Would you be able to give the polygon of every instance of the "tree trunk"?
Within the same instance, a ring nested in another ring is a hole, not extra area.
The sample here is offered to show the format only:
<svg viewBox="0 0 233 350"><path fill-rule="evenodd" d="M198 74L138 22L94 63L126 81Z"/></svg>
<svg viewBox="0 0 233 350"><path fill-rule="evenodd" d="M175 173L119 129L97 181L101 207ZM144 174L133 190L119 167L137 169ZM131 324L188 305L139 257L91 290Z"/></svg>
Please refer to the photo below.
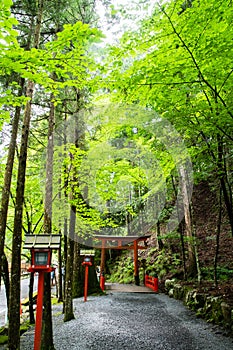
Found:
<svg viewBox="0 0 233 350"><path fill-rule="evenodd" d="M4 248L7 219L9 200L11 184L12 177L12 173L14 162L16 145L17 143L18 127L20 118L21 110L21 106L16 106L15 111L14 117L12 123L11 135L8 149L8 153L7 160L4 177L4 183L2 188L2 192L0 214L0 285L1 283L1 270L2 258L4 258ZM23 96L23 92L25 84L25 78L19 78L19 84L18 97ZM30 29L25 50L29 50L31 42L32 35L32 31ZM34 22L34 18L32 15L30 26L32 30ZM9 300L9 295L7 297Z"/></svg>
<svg viewBox="0 0 233 350"><path fill-rule="evenodd" d="M226 207L230 224L232 237L233 237L233 210L232 199L232 195L231 188L228 192L227 187L227 175L226 171L224 167L224 155L223 142L222 138L218 135L217 134L218 146L218 162L217 160L218 168L218 175L220 179L221 189L222 187L222 192Z"/></svg>
<svg viewBox="0 0 233 350"><path fill-rule="evenodd" d="M10 350L20 349L20 286L21 264L22 229L23 207L24 198L25 180L27 156L27 150L31 116L31 105L34 88L34 84L32 81L28 81L26 93L28 100L25 107L24 119L22 131L20 152L17 178L17 182L15 206L14 224L12 246L11 280L10 289L9 312L8 348ZM36 25L34 37L34 48L38 48L39 44L41 23L42 22L43 4L43 0L39 0L38 5L37 25Z"/></svg>
<svg viewBox="0 0 233 350"><path fill-rule="evenodd" d="M34 324L35 322L34 312L33 308L34 306L33 297L33 293L34 277L34 272L31 272L30 275L29 293L29 316L30 324Z"/></svg>
<svg viewBox="0 0 233 350"><path fill-rule="evenodd" d="M67 252L66 271L65 293L65 297L64 318L64 322L69 321L75 318L74 316L73 309L73 275L74 247L74 237L75 233L76 215L76 207L72 205L71 204L70 212L70 216L69 235L67 240L68 248Z"/></svg>
<svg viewBox="0 0 233 350"><path fill-rule="evenodd" d="M24 122L22 133L20 152L18 170L15 209L14 223L12 247L11 279L10 291L9 314L8 348L12 350L20 348L20 286L21 264L22 227L23 205L24 197L25 179L27 155L27 148L31 114L31 104L34 87L34 83L30 81L28 83L26 95L29 99L27 102L25 109Z"/></svg>
<svg viewBox="0 0 233 350"><path fill-rule="evenodd" d="M5 236L7 220L8 207L9 203L10 190L11 186L12 172L14 162L16 143L17 142L18 126L19 122L21 109L18 105L15 110L15 114L13 119L11 133L10 144L9 144L7 161L5 171L4 179L4 183L2 189L1 203L0 214L0 284L1 282L1 275L2 267L1 269L2 260L4 257L4 250ZM20 79L20 88L17 96L22 96L23 92L24 83L24 79Z"/></svg>
<svg viewBox="0 0 233 350"><path fill-rule="evenodd" d="M160 222L158 219L156 226L157 232L157 242L159 250L162 250L164 246L162 239L161 233Z"/></svg>
<svg viewBox="0 0 233 350"><path fill-rule="evenodd" d="M184 280L187 280L187 276L186 261L185 249L184 236L184 231L185 223L183 218L179 223L178 230L178 231L180 235L181 246L182 256L183 270L184 276ZM175 195L176 198L178 194L178 192L176 188L175 181L173 176L171 176L172 184ZM180 215L179 212L179 208L177 205L177 216L179 219Z"/></svg>
<svg viewBox="0 0 233 350"><path fill-rule="evenodd" d="M48 143L47 147L46 170L46 181L45 192L44 215L44 232L51 235L52 227L52 208L53 186L53 164L54 142L54 133L55 115L55 111L54 102L50 102L50 110L48 122ZM51 301L51 287L50 282L51 278L50 273L45 273L44 286L43 312L42 338L41 343L41 350L50 350L54 349L53 338L52 320ZM50 101L53 101L53 96L51 93Z"/></svg>
<svg viewBox="0 0 233 350"><path fill-rule="evenodd" d="M10 288L9 270L8 261L5 254L3 254L2 265L2 270L3 278L5 286L5 290L7 303L7 307L9 308L9 304Z"/></svg>
<svg viewBox="0 0 233 350"><path fill-rule="evenodd" d="M73 307L73 291L74 271L74 267L81 268L75 265L74 264L74 241L75 235L76 213L77 210L75 205L71 203L70 214L70 219L69 234L67 242L68 246L67 247L66 274L65 287L65 292L64 315L64 321L68 321L74 318ZM83 117L80 113L74 120L74 135L73 133L74 141L76 148L85 149L85 141L84 122ZM72 177L73 183L71 183L72 192L70 196L71 201L77 199L79 195L78 191L75 191L75 187L78 186L77 172L75 163L72 165L72 153L71 156L71 164L73 168L73 175ZM76 90L77 98L78 103L81 99L80 91Z"/></svg>
<svg viewBox="0 0 233 350"><path fill-rule="evenodd" d="M52 323L51 302L51 289L50 282L51 284L50 277L50 273L45 273L44 278L44 289L43 310L43 317L42 330L41 349L39 350L54 350L55 348L53 342L53 332Z"/></svg>
<svg viewBox="0 0 233 350"><path fill-rule="evenodd" d="M180 234L181 247L182 255L183 270L184 276L184 280L187 280L187 276L186 261L185 251L184 234L184 220L182 220L179 224L178 230Z"/></svg>
<svg viewBox="0 0 233 350"><path fill-rule="evenodd" d="M63 272L62 259L61 248L60 248L58 253L59 261L59 266L58 283L58 302L62 302L63 300Z"/></svg>
<svg viewBox="0 0 233 350"><path fill-rule="evenodd" d="M216 240L216 246L214 262L214 278L215 286L216 288L218 284L217 271L218 260L219 250L220 236L221 230L222 212L222 190L220 187L219 194L219 212L217 225Z"/></svg>
<svg viewBox="0 0 233 350"><path fill-rule="evenodd" d="M195 260L197 275L198 284L200 285L201 283L201 271L200 267L198 251L197 244L196 230L196 226L194 220L195 219L192 219L192 224L193 238L193 243L195 256ZM193 218L193 209L192 205L190 205L192 212L192 218Z"/></svg>
<svg viewBox="0 0 233 350"><path fill-rule="evenodd" d="M61 246L58 252L59 267L58 265L59 272L58 275L58 302L63 302L63 281L64 267L62 259L62 251ZM62 210L62 192L61 188L62 186L62 182L61 173L60 176L58 178L58 186L59 190L58 191L59 207L59 211ZM62 231L62 226L63 222L62 218L59 218L59 225L58 223L59 228L59 232L61 235ZM59 139L59 147L63 146L62 145L60 138ZM62 153L60 153L60 157L62 157Z"/></svg>
<svg viewBox="0 0 233 350"><path fill-rule="evenodd" d="M194 245L193 237L192 232L192 225L190 207L189 199L188 194L188 180L183 166L180 166L179 170L180 172L182 187L182 192L183 204L184 212L185 228L185 232L188 239L187 241L188 247L188 267L189 275L195 275L197 271L196 268L196 261Z"/></svg>
<svg viewBox="0 0 233 350"><path fill-rule="evenodd" d="M68 229L67 218L65 218L64 221L64 249L63 262L64 266L63 277L63 312L64 314L65 304L65 299L66 281L66 268L67 262L68 248L68 238L67 240L68 234Z"/></svg>
<svg viewBox="0 0 233 350"><path fill-rule="evenodd" d="M51 234L52 224L52 217L53 183L53 165L54 143L54 136L55 114L55 108L54 103L55 102L50 102L50 110L48 121L48 142L47 146L46 169L46 179L45 192L44 215L44 232L48 234ZM54 97L53 98L53 94L51 94L50 99L50 101L52 101Z"/></svg>
<svg viewBox="0 0 233 350"><path fill-rule="evenodd" d="M79 297L83 295L83 286L81 266L81 262L80 249L80 245L79 243L75 241L74 246L74 267L73 280L74 278L73 285L73 298L75 298Z"/></svg>

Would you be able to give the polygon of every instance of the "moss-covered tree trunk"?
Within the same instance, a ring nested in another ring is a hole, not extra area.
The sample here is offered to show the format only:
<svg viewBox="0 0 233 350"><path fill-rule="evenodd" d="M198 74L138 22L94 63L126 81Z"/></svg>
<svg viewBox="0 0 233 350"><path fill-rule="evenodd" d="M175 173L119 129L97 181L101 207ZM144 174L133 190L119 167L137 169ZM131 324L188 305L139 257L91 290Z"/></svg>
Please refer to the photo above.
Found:
<svg viewBox="0 0 233 350"><path fill-rule="evenodd" d="M194 239L192 231L192 223L191 216L190 203L190 199L188 195L188 187L189 187L187 175L186 176L185 170L183 166L179 166L181 167L179 169L180 173L182 188L182 195L184 212L185 232L187 238L188 252L188 264L187 268L188 270L188 274L193 276L196 275L197 270L196 253L195 255Z"/></svg>
<svg viewBox="0 0 233 350"><path fill-rule="evenodd" d="M81 266L82 259L80 255L80 244L76 241L75 240L74 247L74 264L73 283L73 298L75 298L79 297L83 295L83 291L82 274L82 264Z"/></svg>

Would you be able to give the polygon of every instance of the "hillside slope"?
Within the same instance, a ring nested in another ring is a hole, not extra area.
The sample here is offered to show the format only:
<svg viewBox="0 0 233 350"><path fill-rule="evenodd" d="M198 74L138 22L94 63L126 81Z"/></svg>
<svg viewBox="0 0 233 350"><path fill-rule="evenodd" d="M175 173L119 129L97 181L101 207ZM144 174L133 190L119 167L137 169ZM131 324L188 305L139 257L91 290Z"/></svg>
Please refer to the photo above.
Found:
<svg viewBox="0 0 233 350"><path fill-rule="evenodd" d="M198 285L196 277L188 279L188 281L183 281L181 247L179 235L166 235L162 232L163 251L158 250L156 232L152 232L152 236L148 243L148 249L144 251L139 251L139 256L141 276L141 283L143 278L142 273L143 268L144 269L158 272L159 278L160 291L164 291L164 283L166 279L175 277L183 284L187 284L196 288L200 291L213 295L221 295L233 307L233 240L227 220L227 216L223 204L222 213L222 221L219 242L219 249L217 257L217 283L219 284L215 285L214 276L214 265L216 254L216 237L219 213L219 207L218 200L215 193L211 191L208 183L204 182L194 187L192 199L192 204L193 220L197 238L197 248L198 256L201 272L201 284ZM112 281L128 283L129 281L134 283L133 272L133 252L127 251L117 255L117 260L113 259L107 262Z"/></svg>

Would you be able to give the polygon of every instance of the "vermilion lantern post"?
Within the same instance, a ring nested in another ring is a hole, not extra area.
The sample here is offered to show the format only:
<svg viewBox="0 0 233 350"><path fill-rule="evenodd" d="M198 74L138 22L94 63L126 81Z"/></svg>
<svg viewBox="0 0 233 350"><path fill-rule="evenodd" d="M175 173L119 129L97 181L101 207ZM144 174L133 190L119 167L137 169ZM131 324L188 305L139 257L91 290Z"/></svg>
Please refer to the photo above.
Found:
<svg viewBox="0 0 233 350"><path fill-rule="evenodd" d="M85 265L85 270L84 287L84 302L88 301L87 300L88 284L88 270L89 266L92 266L91 258L90 256L86 256L85 258L84 256L84 260L82 264L84 267Z"/></svg>
<svg viewBox="0 0 233 350"><path fill-rule="evenodd" d="M41 336L42 326L43 306L44 284L44 274L51 272L55 269L51 266L52 254L52 249L60 249L60 235L26 235L24 247L31 250L31 267L27 270L30 272L38 272L38 289L37 296L36 319L34 341L34 350L41 350Z"/></svg>

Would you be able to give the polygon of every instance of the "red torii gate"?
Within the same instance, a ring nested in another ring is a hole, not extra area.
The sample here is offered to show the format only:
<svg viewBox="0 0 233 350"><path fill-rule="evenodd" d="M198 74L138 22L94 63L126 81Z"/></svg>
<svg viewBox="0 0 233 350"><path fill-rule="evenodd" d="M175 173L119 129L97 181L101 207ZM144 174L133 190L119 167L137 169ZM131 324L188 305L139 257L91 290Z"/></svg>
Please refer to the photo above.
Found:
<svg viewBox="0 0 233 350"><path fill-rule="evenodd" d="M101 249L101 255L100 272L104 274L105 268L105 255L106 249L128 250L130 249L134 250L134 274L135 284L139 286L139 278L138 255L138 250L141 249L146 249L147 247L146 241L152 235L136 236L120 236L94 235L94 240L97 241L95 244L95 248L97 248ZM144 245L139 244L144 241ZM99 241L100 244L98 244L98 241Z"/></svg>

